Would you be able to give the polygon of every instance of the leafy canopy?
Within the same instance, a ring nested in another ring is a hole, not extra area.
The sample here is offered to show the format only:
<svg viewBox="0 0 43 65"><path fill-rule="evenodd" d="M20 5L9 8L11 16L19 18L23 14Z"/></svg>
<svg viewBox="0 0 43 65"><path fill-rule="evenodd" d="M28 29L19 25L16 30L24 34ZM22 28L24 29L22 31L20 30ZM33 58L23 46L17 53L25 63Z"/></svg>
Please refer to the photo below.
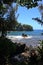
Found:
<svg viewBox="0 0 43 65"><path fill-rule="evenodd" d="M38 22L42 25L43 25L43 5L42 3L39 7L39 10L41 14L41 19L37 17L38 18L31 18L34 20Z"/></svg>
<svg viewBox="0 0 43 65"><path fill-rule="evenodd" d="M4 5L5 4L9 4L9 5L13 2L17 3L23 6L27 6L25 7L30 8L38 6L38 1L43 1L41 0L2 0L2 1L0 1L1 4L2 2L3 1Z"/></svg>

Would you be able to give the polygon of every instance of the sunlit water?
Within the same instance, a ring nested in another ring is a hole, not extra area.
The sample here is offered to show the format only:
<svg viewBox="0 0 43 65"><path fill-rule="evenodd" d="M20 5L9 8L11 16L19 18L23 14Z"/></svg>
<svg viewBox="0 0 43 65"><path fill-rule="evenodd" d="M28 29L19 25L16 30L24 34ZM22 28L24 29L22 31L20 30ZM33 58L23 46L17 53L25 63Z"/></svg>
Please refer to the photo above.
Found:
<svg viewBox="0 0 43 65"><path fill-rule="evenodd" d="M11 35L18 36L24 34L22 33L32 36L40 36L41 34L42 32L43 34L43 30L36 30L32 31L11 31L8 33L6 34Z"/></svg>

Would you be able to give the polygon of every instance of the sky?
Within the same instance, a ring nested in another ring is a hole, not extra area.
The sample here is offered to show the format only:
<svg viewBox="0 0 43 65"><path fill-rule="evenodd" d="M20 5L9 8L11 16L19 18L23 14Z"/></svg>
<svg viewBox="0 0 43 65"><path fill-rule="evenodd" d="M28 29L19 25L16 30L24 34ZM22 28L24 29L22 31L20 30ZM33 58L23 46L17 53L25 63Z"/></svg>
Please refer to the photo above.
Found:
<svg viewBox="0 0 43 65"><path fill-rule="evenodd" d="M38 7L28 9L25 7L23 7L19 6L18 9L19 16L17 20L19 23L23 24L27 24L32 26L34 30L35 29L38 29L43 30L43 24L41 27L41 23L40 25L37 21L31 19L33 18L37 18L35 17L41 18L41 15L38 9ZM42 2L43 4L43 1Z"/></svg>

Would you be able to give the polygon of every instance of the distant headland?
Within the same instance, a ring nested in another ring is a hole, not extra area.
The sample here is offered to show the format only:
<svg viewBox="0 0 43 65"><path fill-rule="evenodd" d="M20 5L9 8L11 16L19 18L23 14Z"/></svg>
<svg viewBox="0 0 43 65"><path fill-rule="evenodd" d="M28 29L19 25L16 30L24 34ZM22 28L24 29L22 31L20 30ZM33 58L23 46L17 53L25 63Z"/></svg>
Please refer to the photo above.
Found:
<svg viewBox="0 0 43 65"><path fill-rule="evenodd" d="M23 25L20 23L19 23L12 29L15 31L33 31L33 27L31 25L23 24Z"/></svg>

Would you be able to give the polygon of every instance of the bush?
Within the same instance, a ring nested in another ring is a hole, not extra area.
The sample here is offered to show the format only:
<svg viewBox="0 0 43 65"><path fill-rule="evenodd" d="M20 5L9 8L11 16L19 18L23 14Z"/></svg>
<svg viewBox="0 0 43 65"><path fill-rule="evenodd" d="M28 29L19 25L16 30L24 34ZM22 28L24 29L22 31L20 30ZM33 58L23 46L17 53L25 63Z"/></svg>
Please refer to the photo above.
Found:
<svg viewBox="0 0 43 65"><path fill-rule="evenodd" d="M11 58L18 54L22 53L23 52L25 48L25 44L20 45L16 43L13 43L11 40L4 37L0 37L0 64L2 65L4 63L4 65L5 65L5 63L9 63Z"/></svg>
<svg viewBox="0 0 43 65"><path fill-rule="evenodd" d="M40 43L40 47L38 46L37 50L39 53L39 61L40 59L39 64L43 65L43 39Z"/></svg>
<svg viewBox="0 0 43 65"><path fill-rule="evenodd" d="M0 38L0 64L4 63L9 57L14 55L16 51L16 45L10 40L4 37L5 38L1 37ZM3 62L3 60L4 60L4 61Z"/></svg>

